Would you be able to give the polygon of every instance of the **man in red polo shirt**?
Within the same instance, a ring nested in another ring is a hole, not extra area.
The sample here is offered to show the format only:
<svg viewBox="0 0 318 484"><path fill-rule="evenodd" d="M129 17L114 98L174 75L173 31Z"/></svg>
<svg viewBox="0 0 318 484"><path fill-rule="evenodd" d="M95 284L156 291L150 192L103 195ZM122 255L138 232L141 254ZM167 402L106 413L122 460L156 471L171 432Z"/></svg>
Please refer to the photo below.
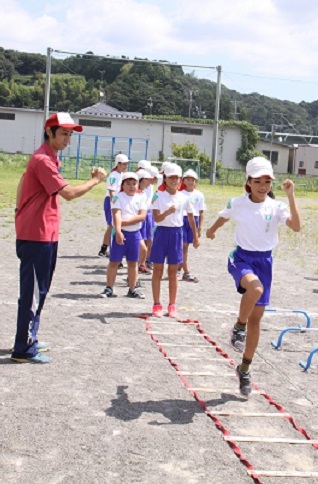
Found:
<svg viewBox="0 0 318 484"><path fill-rule="evenodd" d="M69 113L55 113L47 119L44 128L44 142L30 158L26 170L21 179L17 192L17 205L15 222L16 232L16 249L17 255L20 260L20 295L18 303L17 329L14 347L11 359L17 362L48 363L52 360L43 354L48 348L38 343L37 336L40 320L40 314L50 287L56 263L60 220L60 195L68 201L81 196L105 179L106 173L102 168L94 168L91 173L92 178L81 185L71 186L59 173L61 163L58 157L58 152L66 148L74 131L82 132L82 126L75 124Z"/></svg>

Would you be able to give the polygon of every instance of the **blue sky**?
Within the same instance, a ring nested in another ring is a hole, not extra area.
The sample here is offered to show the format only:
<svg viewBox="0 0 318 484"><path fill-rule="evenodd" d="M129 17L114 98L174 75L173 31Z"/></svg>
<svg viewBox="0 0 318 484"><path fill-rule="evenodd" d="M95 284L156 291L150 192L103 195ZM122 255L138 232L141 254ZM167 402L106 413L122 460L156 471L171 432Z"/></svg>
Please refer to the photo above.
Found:
<svg viewBox="0 0 318 484"><path fill-rule="evenodd" d="M149 59L163 59L178 63L205 66L222 66L222 83L242 93L258 92L264 95L296 102L306 101L311 102L318 99L318 3L311 0L213 0L95 0L91 2L84 0L69 0L49 2L34 0L0 0L1 17L0 46L21 51L45 53L48 46L56 50L84 53L89 50L101 55L125 55L131 57L145 57ZM216 81L216 72L212 70L185 68L186 73L194 70L197 76Z"/></svg>

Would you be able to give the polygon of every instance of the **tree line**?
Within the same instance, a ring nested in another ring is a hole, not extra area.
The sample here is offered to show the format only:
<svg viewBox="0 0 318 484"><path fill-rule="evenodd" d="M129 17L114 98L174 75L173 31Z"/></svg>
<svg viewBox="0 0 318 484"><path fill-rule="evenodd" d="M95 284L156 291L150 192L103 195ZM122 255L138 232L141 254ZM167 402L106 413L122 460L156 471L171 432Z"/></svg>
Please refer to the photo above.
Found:
<svg viewBox="0 0 318 484"><path fill-rule="evenodd" d="M52 57L50 104L50 109L55 110L75 112L96 103L100 100L100 92L104 94L103 99L107 104L120 110L138 112L150 116L178 116L185 118L213 120L215 107L216 84L212 81L196 77L195 72L185 74L181 66L176 65L152 64L146 59L130 59L124 56L114 60L92 56L93 52L88 52L83 55L70 56L63 59ZM277 130L290 131L306 134L316 134L318 113L318 100L311 103L296 103L264 96L258 93L244 94L228 89L223 85L221 90L220 111L220 119L226 121L232 120L246 121L265 131L270 131L273 127ZM46 56L41 54L21 52L13 50L6 50L0 47L0 105L24 108L43 109L45 82Z"/></svg>

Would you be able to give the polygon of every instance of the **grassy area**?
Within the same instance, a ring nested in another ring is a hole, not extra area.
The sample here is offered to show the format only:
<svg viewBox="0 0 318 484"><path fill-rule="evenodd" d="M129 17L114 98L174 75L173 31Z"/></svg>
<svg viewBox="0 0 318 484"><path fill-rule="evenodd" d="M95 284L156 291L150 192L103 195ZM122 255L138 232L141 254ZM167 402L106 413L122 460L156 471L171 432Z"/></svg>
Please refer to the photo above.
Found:
<svg viewBox="0 0 318 484"><path fill-rule="evenodd" d="M318 253L318 232L314 222L317 216L318 206L318 192L311 192L303 190L302 187L296 187L296 195L301 212L302 222L302 230L300 234L295 234L291 231L284 228L280 228L280 239L285 242L285 246L288 252L292 253L294 258L298 260L305 265L306 258L306 254L310 252ZM14 236L14 214L16 190L19 180L25 168L28 158L21 155L9 156L7 154L4 160L0 152L0 204L1 222L0 227L1 239L10 238ZM198 187L204 194L206 199L207 209L205 216L205 227L210 226L217 216L218 212L224 208L229 198L241 196L244 190L244 177L240 183L232 186L221 184L211 186L208 180L201 180ZM106 186L105 182L103 182L85 195L85 197L94 200L102 207L105 194ZM275 193L277 198L286 200L285 195L280 185L275 185ZM231 222L227 227L230 239L233 240L234 224ZM80 184L84 180L74 180L66 177L71 184ZM277 257L284 257L286 255L277 250ZM71 203L75 204L80 201L75 200ZM89 178L89 170L86 177ZM282 182L278 177L277 181Z"/></svg>

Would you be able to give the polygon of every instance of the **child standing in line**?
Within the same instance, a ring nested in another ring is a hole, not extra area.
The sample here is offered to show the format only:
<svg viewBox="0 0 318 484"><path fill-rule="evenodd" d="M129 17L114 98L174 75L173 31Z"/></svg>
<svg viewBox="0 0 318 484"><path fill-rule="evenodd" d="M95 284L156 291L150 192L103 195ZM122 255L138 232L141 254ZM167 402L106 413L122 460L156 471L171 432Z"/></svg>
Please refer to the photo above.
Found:
<svg viewBox="0 0 318 484"><path fill-rule="evenodd" d="M167 260L168 268L169 290L169 294L168 317L177 317L176 305L177 287L178 281L177 276L178 266L183 262L182 242L183 211L187 211L190 226L193 230L194 238L193 244L196 249L199 245L199 240L193 214L193 205L191 200L178 191L182 175L182 170L177 164L169 163L164 169L163 183L153 197L152 202L152 207L154 216L154 220L157 226L154 235L150 258L153 263L152 290L154 302L151 315L161 317L163 314L163 310L160 300L160 287L163 274L165 258Z"/></svg>
<svg viewBox="0 0 318 484"><path fill-rule="evenodd" d="M200 238L204 219L204 211L206 207L203 193L196 189L196 183L198 180L198 175L194 170L190 169L183 174L181 187L180 188L181 193L187 197L191 198L194 209L194 217L198 233L198 237ZM198 278L190 273L188 263L188 257L189 245L193 243L193 233L186 213L184 211L183 222L183 264L179 266L179 270L184 269L182 280L188 282L198 283Z"/></svg>
<svg viewBox="0 0 318 484"><path fill-rule="evenodd" d="M138 272L138 265L141 235L140 232L141 224L146 219L147 207L145 198L138 193L138 177L136 173L132 172L125 172L122 178L121 191L113 197L111 203L115 233L112 236L112 241L110 249L109 264L107 270L107 278L106 287L99 297L116 297L113 292L113 288L115 281L119 264L125 255L128 267L128 276L129 290L127 296L131 298L139 298L144 300L145 296L137 286Z"/></svg>
<svg viewBox="0 0 318 484"><path fill-rule="evenodd" d="M151 207L151 201L153 197L154 192L159 185L159 181L161 182L163 176L159 172L158 168L152 165L146 169L151 174L150 184L147 190L147 198L149 195L150 203L150 209L148 212L147 216L149 216L149 226L151 226L151 236L147 239L146 244L147 248L146 267L151 270L153 270L153 263L149 259L152 245L153 235L155 228L155 224L153 214Z"/></svg>
<svg viewBox="0 0 318 484"><path fill-rule="evenodd" d="M107 180L106 189L106 196L104 200L104 209L107 226L104 236L103 243L100 250L98 254L99 257L106 257L107 249L110 244L110 239L112 227L111 201L114 195L115 195L120 191L123 173L127 170L127 167L129 162L128 157L124 154L118 154L115 158L115 165L110 174Z"/></svg>
<svg viewBox="0 0 318 484"><path fill-rule="evenodd" d="M301 228L300 215L295 199L293 182L287 179L283 183L283 188L288 198L289 208L287 204L273 199L272 188L272 181L275 179L271 163L263 157L255 157L246 164L246 173L247 181L245 187L247 194L242 197L231 199L228 203L227 208L220 212L217 220L207 231L207 238L215 239L215 232L231 219L236 222L235 241L237 245L236 249L230 253L228 261L228 270L234 279L238 291L242 296L237 322L231 332L230 343L235 350L243 353L242 363L235 369L240 383L240 391L246 397L252 392L251 377L249 370L254 355L258 345L260 334L260 324L265 308L269 305L272 276L272 249L278 244L278 225L286 225L295 232L299 232Z"/></svg>
<svg viewBox="0 0 318 484"><path fill-rule="evenodd" d="M138 272L142 274L151 274L151 270L147 268L146 264L147 250L147 243L149 239L152 239L153 225L153 216L151 208L152 192L148 190L151 185L151 175L147 170L143 169L139 169L137 173L139 181L139 189L141 193L144 197L146 201L147 207L147 214L146 219L142 222L141 231L140 253L139 260L139 265Z"/></svg>

